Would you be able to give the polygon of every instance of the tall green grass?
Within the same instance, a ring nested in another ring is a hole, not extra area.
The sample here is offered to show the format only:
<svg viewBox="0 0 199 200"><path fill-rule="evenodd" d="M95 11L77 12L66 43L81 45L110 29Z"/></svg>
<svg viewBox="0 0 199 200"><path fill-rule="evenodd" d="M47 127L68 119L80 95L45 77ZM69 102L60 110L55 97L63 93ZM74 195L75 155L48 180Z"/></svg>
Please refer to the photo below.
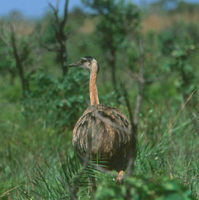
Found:
<svg viewBox="0 0 199 200"><path fill-rule="evenodd" d="M145 113L140 114L140 122L138 140L138 154L133 172L133 176L127 179L123 186L119 186L115 184L114 177L108 175L101 172L97 172L94 168L87 168L78 181L77 199L93 199L90 190L89 176L96 176L98 188L94 199L125 199L126 191L125 184L131 185L131 194L136 199L171 199L199 199L199 180L198 176L199 172L199 143L198 136L190 119L186 106L177 112L169 108L165 105L160 104L149 109L145 108ZM70 199L76 176L80 173L82 168L74 153L71 143L72 130L67 130L64 132L58 132L55 128L43 126L37 120L33 121L27 120L23 113L23 107L18 96L8 99L7 95L9 90L11 94L16 93L20 89L2 85L4 84L1 79L0 111L0 199Z"/></svg>

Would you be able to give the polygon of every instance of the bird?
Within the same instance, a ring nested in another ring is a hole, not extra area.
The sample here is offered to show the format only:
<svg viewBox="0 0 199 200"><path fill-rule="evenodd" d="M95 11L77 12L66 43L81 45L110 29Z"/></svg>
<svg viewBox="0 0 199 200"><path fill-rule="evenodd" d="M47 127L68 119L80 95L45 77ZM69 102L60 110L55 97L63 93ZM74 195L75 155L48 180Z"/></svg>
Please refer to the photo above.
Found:
<svg viewBox="0 0 199 200"><path fill-rule="evenodd" d="M102 163L103 167L108 170L116 170L118 173L117 180L119 181L123 178L125 169L127 168L128 162L129 160L131 149L135 150L136 148L134 133L131 137L132 129L131 124L126 116L119 110L110 106L107 106L99 103L98 91L96 83L99 70L99 65L96 59L90 56L83 56L78 62L68 65L71 67L81 67L89 70L90 74L89 86L90 100L90 104L79 119L73 129L72 142L74 148L81 160L83 160L89 151L90 160L95 161L98 163Z"/></svg>

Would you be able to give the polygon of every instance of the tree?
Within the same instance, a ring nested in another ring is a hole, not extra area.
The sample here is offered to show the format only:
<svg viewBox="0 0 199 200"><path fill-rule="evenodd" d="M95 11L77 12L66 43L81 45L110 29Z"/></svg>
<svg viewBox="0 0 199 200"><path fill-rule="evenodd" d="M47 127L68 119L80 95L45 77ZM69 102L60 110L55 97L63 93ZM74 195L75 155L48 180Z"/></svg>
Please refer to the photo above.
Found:
<svg viewBox="0 0 199 200"><path fill-rule="evenodd" d="M21 55L17 47L15 31L14 32L14 27L11 26L11 35L10 42L12 50L12 53L15 60L16 66L21 82L22 89L23 93L23 96L26 96L26 93L29 92L29 84L27 78L26 80L23 64L27 58L28 54L26 50L28 50L27 46L24 46L23 51L22 49Z"/></svg>
<svg viewBox="0 0 199 200"><path fill-rule="evenodd" d="M48 15L50 20L47 28L48 40L50 36L50 42L53 45L46 45L45 41L42 41L40 38L40 43L43 47L49 51L56 52L56 57L57 61L61 66L62 71L64 76L66 75L68 70L67 63L67 57L68 57L66 45L66 41L68 37L66 33L65 32L65 27L67 22L68 14L68 0L65 1L64 12L63 17L59 17L58 0L56 7L49 3L49 5L53 12L53 17L52 15Z"/></svg>
<svg viewBox="0 0 199 200"><path fill-rule="evenodd" d="M14 83L14 82L16 75L17 71L15 66L15 62L14 64L13 60L11 55L10 57L9 50L4 42L3 43L0 37L0 61L1 59L0 66L0 71L2 76L3 74L3 76L8 73L9 75L10 80L10 84L13 85ZM1 36L2 38L2 35Z"/></svg>
<svg viewBox="0 0 199 200"><path fill-rule="evenodd" d="M107 0L82 0L84 4L88 6L93 9L97 13L99 17L99 21L96 28L96 34L98 38L99 43L106 55L108 63L111 68L112 83L114 90L117 95L117 100L119 97L118 86L117 82L116 69L117 53L120 48L123 41L127 39L128 35L133 33L139 22L139 13L137 7L131 3L127 3L123 0L116 1L114 0L105 1Z"/></svg>
<svg viewBox="0 0 199 200"><path fill-rule="evenodd" d="M3 60L5 65L3 66L4 70L8 71L11 75L11 83L14 79L16 74L18 73L19 79L20 79L23 97L26 97L29 91L29 75L34 71L30 70L28 73L27 67L25 69L25 66L29 66L32 64L32 47L29 42L30 36L30 34L24 33L18 33L20 32L17 26L24 25L21 21L23 19L21 14L20 13L15 11L11 13L8 22L2 22L1 27L1 34L0 38L1 42L5 48L4 49L0 51L0 56L4 56ZM5 26L5 24L9 24L9 26Z"/></svg>
<svg viewBox="0 0 199 200"><path fill-rule="evenodd" d="M199 135L199 122L197 118L199 111L197 108L198 106L198 102L197 98L195 94L197 90L198 81L197 68L192 62L194 53L197 53L197 41L199 41L198 30L196 26L190 25L186 26L186 25L182 23L178 23L173 27L160 34L160 37L162 41L162 53L168 56L171 61L169 67L172 74L176 75L179 79L177 86L177 88L186 106L189 110L189 114L195 128Z"/></svg>

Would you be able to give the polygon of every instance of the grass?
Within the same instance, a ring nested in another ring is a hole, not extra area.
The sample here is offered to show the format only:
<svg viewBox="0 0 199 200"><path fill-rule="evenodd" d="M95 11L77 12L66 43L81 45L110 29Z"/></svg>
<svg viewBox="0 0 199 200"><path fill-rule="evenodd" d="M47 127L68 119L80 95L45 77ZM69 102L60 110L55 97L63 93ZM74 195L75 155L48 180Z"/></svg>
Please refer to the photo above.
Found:
<svg viewBox="0 0 199 200"><path fill-rule="evenodd" d="M70 198L69 186L73 185L75 176L81 168L78 160L74 157L74 153L71 144L71 130L63 133L59 133L54 129L50 127L45 127L36 121L29 121L22 115L22 106L18 97L16 101L7 98L7 94L11 87L4 87L3 80L1 80L1 96L0 107L1 111L0 118L0 139L1 143L0 148L0 199L66 199ZM199 153L199 140L185 107L176 113L161 104L161 108L157 106L140 116L140 123L138 139L138 156L135 164L134 177L144 175L154 180L164 178L178 181L189 189L195 199L199 199L199 181L198 177L199 167L199 161L198 157ZM99 187L96 198L101 200L100 193L103 189L104 185L111 185L111 188L117 188L111 178L99 173L97 176ZM87 170L79 182L80 188L77 194L84 199L88 199L88 192L89 184L85 174L89 173ZM138 182L144 179L135 178ZM17 87L12 90L20 90Z"/></svg>
<svg viewBox="0 0 199 200"><path fill-rule="evenodd" d="M97 171L91 166L82 171L82 167L74 152L71 142L72 132L72 121L76 121L75 117L79 116L73 107L67 110L52 101L49 105L46 100L48 96L41 97L41 105L33 98L29 101L41 106L36 111L32 110L26 115L21 96L20 81L16 80L13 86L9 84L9 77L0 76L0 199L7 200L14 199L29 199L33 200L44 199L71 199L74 194L75 187L78 187L76 195L77 199L93 199L90 190L90 184L87 176L96 176L97 190L94 200L126 199L127 191L126 186L130 186L130 192L133 199L158 199L165 200L177 199L182 200L199 199L199 145L198 134L190 118L190 111L189 100L184 104L178 87L180 83L180 77L171 76L159 81L146 85L142 107L139 120L139 126L137 138L137 157L132 177L128 177L122 185L117 185L114 177ZM97 43L94 32L98 17L86 18L69 19L69 26L72 31L67 46L68 50L69 64L84 55L92 55L97 58L102 66L98 81L100 82L99 86L100 102L108 105L116 106L113 92L109 67L106 62L104 49L100 49ZM160 46L165 43L160 42L152 33L146 35L146 78L156 78L170 72L169 67L174 58L168 57L161 52ZM176 13L164 15L150 14L142 18L142 30L144 34L152 30L156 34L175 25L177 21L182 21L186 24L198 23L199 17L198 12L180 14ZM137 92L136 87L136 82L127 68L129 64L124 64L123 46L118 54L117 76L125 80L129 93L131 103L133 107ZM61 71L55 62L55 54L41 51L37 59L39 66L38 73L46 72L58 78ZM16 31L20 35L27 36L31 34L35 25L23 21L17 23ZM196 51L190 59L196 78L198 74L197 65L199 56ZM47 86L41 92L53 91L49 86L41 81L39 86L33 80L29 82L32 90L43 86ZM76 77L82 88L88 88L88 83ZM197 41L198 35L192 29L190 39ZM117 107L127 114L125 102ZM82 110L82 105L72 99L72 106L77 105L79 110ZM56 116L56 105L60 106L62 115ZM56 128L56 124L62 126L66 121L70 127ZM74 92L71 88L71 96L78 92L74 86ZM68 117L70 111L74 112L74 117ZM59 84L59 90L64 91L63 85ZM138 51L130 51L129 54L136 54ZM131 49L136 49L138 45L132 45ZM79 174L83 175L77 181L76 178ZM51 112L51 117L47 116L47 112ZM53 93L50 98L56 99ZM78 101L80 97L74 96ZM33 104L29 103L33 108ZM181 45L186 45L186 42Z"/></svg>

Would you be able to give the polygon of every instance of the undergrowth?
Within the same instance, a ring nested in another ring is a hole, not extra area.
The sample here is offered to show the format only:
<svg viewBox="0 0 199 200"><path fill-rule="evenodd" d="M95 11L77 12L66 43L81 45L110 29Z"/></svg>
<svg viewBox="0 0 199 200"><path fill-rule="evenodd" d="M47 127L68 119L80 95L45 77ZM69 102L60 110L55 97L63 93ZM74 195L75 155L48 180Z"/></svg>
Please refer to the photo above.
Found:
<svg viewBox="0 0 199 200"><path fill-rule="evenodd" d="M27 121L23 114L21 105L11 101L5 102L1 95L0 142L0 156L1 160L0 165L0 199L71 199L73 188L77 186L77 199L124 199L127 194L126 185L130 185L130 193L133 199L198 199L199 195L198 190L199 186L198 173L199 170L198 149L199 144L198 137L186 111L186 107L178 113L170 111L166 107L160 111L155 107L143 116L141 115L138 139L138 153L133 172L133 176L126 179L123 185L120 186L115 183L115 177L98 171L94 167L89 167L85 169L78 180L78 184L74 186L74 181L82 169L82 167L75 155L71 143L72 130L66 130L63 132L59 132L51 127L45 127L35 121ZM89 176L95 176L97 180L97 191L94 198L91 194L90 187ZM164 117L161 116L164 112Z"/></svg>

